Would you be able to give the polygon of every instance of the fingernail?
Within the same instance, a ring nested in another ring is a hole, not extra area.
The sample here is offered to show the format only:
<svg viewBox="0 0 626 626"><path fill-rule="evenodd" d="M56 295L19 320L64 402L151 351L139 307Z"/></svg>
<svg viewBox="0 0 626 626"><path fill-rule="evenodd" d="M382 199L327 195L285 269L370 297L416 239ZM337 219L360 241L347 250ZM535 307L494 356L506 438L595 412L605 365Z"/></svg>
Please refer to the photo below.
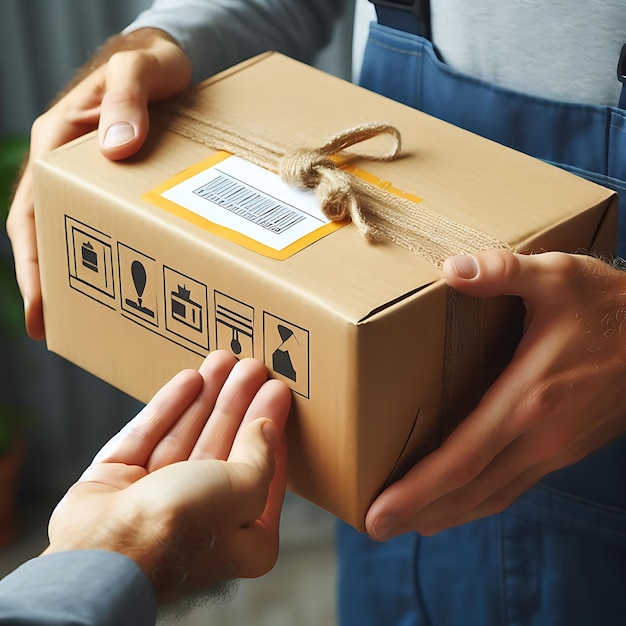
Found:
<svg viewBox="0 0 626 626"><path fill-rule="evenodd" d="M383 540L387 538L395 526L396 524L396 520L395 516L391 515L382 515L376 519L373 525L373 533L376 538L380 540Z"/></svg>
<svg viewBox="0 0 626 626"><path fill-rule="evenodd" d="M107 129L103 142L103 147L112 148L122 146L126 144L135 138L135 131L133 126L126 122L120 122L112 125Z"/></svg>
<svg viewBox="0 0 626 626"><path fill-rule="evenodd" d="M262 429L263 435L274 450L278 448L280 437L277 429L273 422L268 420L263 424Z"/></svg>
<svg viewBox="0 0 626 626"><path fill-rule="evenodd" d="M479 267L477 261L473 256L467 255L461 256L453 256L450 260L458 277L465 279L472 279L479 275Z"/></svg>

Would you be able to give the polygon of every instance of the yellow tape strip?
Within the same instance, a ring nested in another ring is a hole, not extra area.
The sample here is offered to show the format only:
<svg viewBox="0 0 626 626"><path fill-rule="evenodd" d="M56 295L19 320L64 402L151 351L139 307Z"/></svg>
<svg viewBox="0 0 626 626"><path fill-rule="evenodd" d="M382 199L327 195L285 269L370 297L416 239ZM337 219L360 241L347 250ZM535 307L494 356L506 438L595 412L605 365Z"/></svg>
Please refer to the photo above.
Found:
<svg viewBox="0 0 626 626"><path fill-rule="evenodd" d="M178 184L232 156L230 152L220 151L208 158L182 171L143 195L142 199L205 230L257 253L276 260L284 260L349 223L345 221L328 223L280 250L274 249L236 231L217 224L174 202L164 198L162 194ZM366 171L346 164L341 164L340 159L333 159L338 163L339 167L362 179L387 191L416 203L420 203L423 199L413 194L409 194L394 187L391 182L377 177Z"/></svg>

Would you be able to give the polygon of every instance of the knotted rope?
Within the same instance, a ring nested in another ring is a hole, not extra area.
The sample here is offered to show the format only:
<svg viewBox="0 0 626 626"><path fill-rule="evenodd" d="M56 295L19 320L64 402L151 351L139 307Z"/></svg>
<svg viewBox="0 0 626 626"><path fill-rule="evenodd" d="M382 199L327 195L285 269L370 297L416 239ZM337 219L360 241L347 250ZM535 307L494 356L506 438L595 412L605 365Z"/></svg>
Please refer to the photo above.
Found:
<svg viewBox="0 0 626 626"><path fill-rule="evenodd" d="M182 100L159 108L153 117L177 133L213 148L227 151L280 175L287 183L303 188L313 189L325 215L334 222L349 218L370 240L387 239L415 253L440 268L447 257L492 248L508 248L507 244L428 209L423 202L418 203L377 186L338 166L330 157L335 156L374 161L391 161L399 155L401 148L401 136L399 131L391 125L374 123L360 125L337 133L319 147L290 150L266 138L268 134L261 129L253 135L243 133L235 127L229 114L210 103L199 105L192 100L186 102ZM381 154L345 153L346 149L369 139L385 135L391 136L392 144L389 149ZM198 112L203 109L210 111L204 114Z"/></svg>
<svg viewBox="0 0 626 626"><path fill-rule="evenodd" d="M388 152L381 155L355 155L368 160L387 161L395 159L401 150L401 135L394 126L383 124L366 124L343 131L333 136L323 145L317 149L309 150L300 150L284 156L279 163L279 173L283 181L296 187L314 189L316 197L324 214L332 221L342 221L350 219L357 225L362 232L372 238L376 238L361 209L363 191L357 188L355 177L338 168L328 156L338 154L356 144L383 134L392 135L393 143Z"/></svg>
<svg viewBox="0 0 626 626"><path fill-rule="evenodd" d="M159 108L152 118L177 133L210 147L227 151L280 175L288 183L302 188L313 189L324 213L331 220L351 220L370 239L386 238L426 259L439 268L447 257L493 248L510 249L507 244L428 209L423 202L417 203L364 180L337 165L331 156L341 156L346 149L364 141L382 135L391 135L392 144L388 151L379 155L347 153L352 158L376 161L390 161L397 157L401 149L401 134L395 127L385 124L365 124L339 132L317 148L290 150L266 138L273 133L259 127L252 133L242 133L230 112L222 110L209 100L202 101L202 93L187 94L188 100L179 99ZM449 289L446 323L446 341L444 356L442 411L442 438L448 435L467 411L480 388L480 373L482 369L481 302ZM473 360L466 357L473 354Z"/></svg>

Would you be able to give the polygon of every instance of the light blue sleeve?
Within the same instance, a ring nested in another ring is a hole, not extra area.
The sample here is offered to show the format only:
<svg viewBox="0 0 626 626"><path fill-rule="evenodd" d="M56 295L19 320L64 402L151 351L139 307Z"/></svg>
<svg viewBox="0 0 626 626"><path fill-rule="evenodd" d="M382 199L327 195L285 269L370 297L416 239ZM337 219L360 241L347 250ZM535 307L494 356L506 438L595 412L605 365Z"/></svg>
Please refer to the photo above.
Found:
<svg viewBox="0 0 626 626"><path fill-rule="evenodd" d="M155 0L151 7L142 13L123 32L129 32L144 27L157 28L166 32L178 42L191 59L193 70L193 82L197 82L242 60L268 50L274 50L305 62L310 62L330 39L335 20L341 15L346 4L345 0Z"/></svg>
<svg viewBox="0 0 626 626"><path fill-rule="evenodd" d="M0 625L29 626L155 626L157 613L155 596L148 579L140 568L128 557L112 552L93 550L81 550L56 553L35 558L25 563L0 581Z"/></svg>

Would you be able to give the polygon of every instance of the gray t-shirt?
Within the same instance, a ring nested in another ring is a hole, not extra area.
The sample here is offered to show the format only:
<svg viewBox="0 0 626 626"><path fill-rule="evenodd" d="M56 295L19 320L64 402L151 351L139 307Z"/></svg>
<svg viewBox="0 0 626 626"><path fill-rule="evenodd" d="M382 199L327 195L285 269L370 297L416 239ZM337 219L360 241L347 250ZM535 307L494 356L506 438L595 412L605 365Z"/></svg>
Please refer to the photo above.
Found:
<svg viewBox="0 0 626 626"><path fill-rule="evenodd" d="M150 8L140 14L124 31L129 32L145 26L161 29L177 40L191 59L193 70L192 81L197 82L244 59L268 50L275 50L305 62L311 62L317 53L329 41L335 21L341 14L345 4L343 0L155 0Z"/></svg>
<svg viewBox="0 0 626 626"><path fill-rule="evenodd" d="M482 0L475 2L464 0L431 0L433 39L444 60L451 66L464 72L516 90L566 101L617 105L621 86L615 75L622 43L626 43L626 6L622 0L604 0L593 2L586 0Z"/></svg>
<svg viewBox="0 0 626 626"><path fill-rule="evenodd" d="M463 72L515 90L561 100L600 104L617 104L621 87L615 76L621 46L626 40L626 7L618 0L591 3L587 0L518 0L511 2L500 0L431 0L433 41L445 62ZM329 39L334 21L351 2L339 0L157 0L127 30L150 26L162 29L179 41L192 60L196 81L258 52L273 49L309 62ZM374 14L373 6L366 0L357 0L356 45L366 37L367 22Z"/></svg>

